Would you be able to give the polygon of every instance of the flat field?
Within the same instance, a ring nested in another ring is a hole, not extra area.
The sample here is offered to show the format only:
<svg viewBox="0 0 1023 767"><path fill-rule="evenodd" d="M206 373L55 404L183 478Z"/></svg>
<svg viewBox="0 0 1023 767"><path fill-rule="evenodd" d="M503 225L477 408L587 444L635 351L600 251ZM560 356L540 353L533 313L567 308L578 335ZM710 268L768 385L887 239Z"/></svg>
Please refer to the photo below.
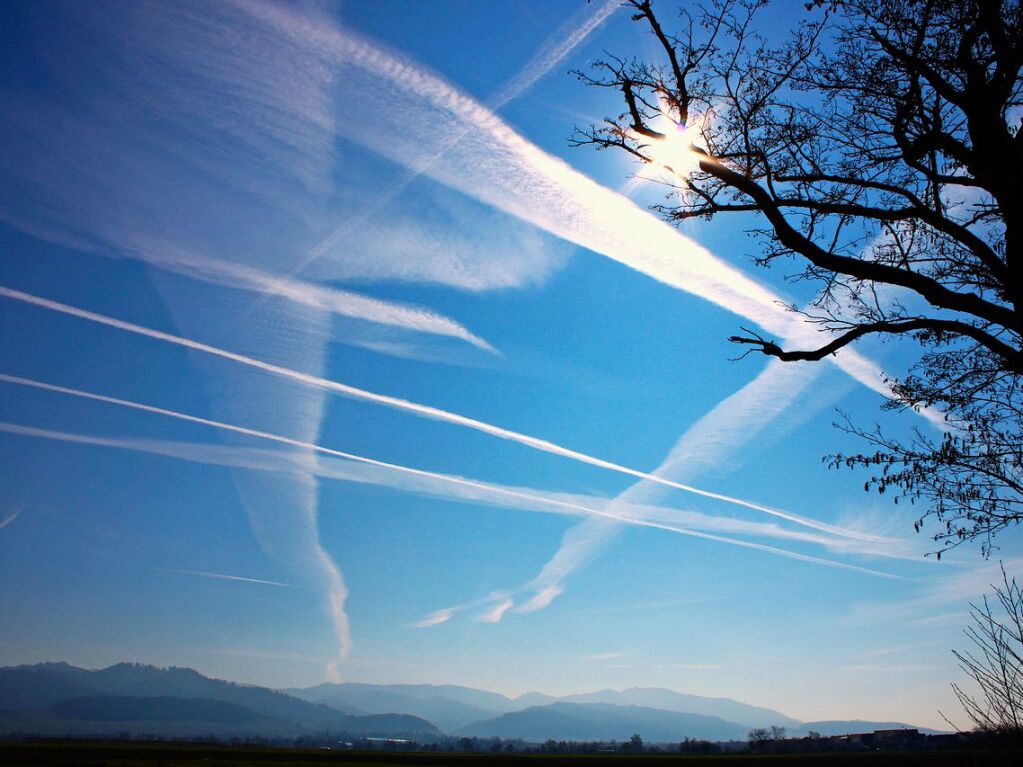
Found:
<svg viewBox="0 0 1023 767"><path fill-rule="evenodd" d="M1021 753L992 750L821 754L801 755L727 755L705 756L653 755L569 755L521 754L364 752L323 749L302 749L167 743L121 743L73 741L0 742L0 764L27 767L66 765L97 767L243 767L273 765L288 767L311 764L350 767L387 767L391 765L416 765L423 767L606 767L623 764L639 767L663 767L680 764L684 767L731 767L784 765L791 764L797 767L912 767L916 765L983 767L1019 764Z"/></svg>

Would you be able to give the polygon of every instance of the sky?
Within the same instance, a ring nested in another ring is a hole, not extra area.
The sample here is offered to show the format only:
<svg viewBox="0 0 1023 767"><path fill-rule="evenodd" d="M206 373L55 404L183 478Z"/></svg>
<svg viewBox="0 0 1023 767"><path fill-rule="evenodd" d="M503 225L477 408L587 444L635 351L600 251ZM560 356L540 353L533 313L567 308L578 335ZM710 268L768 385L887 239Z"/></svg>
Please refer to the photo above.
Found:
<svg viewBox="0 0 1023 767"><path fill-rule="evenodd" d="M621 111L613 93L582 86L573 75L608 51L654 56L654 42L612 1L306 3L239 0L181 2L5 3L0 8L0 173L0 646L0 665L59 660L94 668L125 660L192 667L212 676L280 687L339 681L464 684L514 695L533 690L556 694L638 686L737 698L806 720L860 718L944 727L939 711L963 721L949 684L962 679L949 650L963 647L968 608L1021 554L1008 534L991 561L967 545L936 561L928 530L912 531L920 509L863 491L863 473L830 470L821 456L864 447L832 426L841 410L863 425L938 435L934 414L882 413L883 374L907 370L913 348L869 341L820 364L741 359L726 338L743 325L794 343L813 344L815 333L781 305L812 301L814 286L785 279L793 265L756 269L750 218L668 225L647 209L667 193L622 156L569 146L573 128ZM784 0L763 31L804 12L802 2Z"/></svg>

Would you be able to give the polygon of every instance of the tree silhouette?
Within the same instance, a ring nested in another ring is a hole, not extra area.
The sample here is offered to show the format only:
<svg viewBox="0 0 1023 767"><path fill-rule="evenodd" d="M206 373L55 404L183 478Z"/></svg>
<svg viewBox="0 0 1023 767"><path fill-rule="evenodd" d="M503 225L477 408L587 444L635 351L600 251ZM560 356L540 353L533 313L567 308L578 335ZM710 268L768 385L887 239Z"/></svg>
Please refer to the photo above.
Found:
<svg viewBox="0 0 1023 767"><path fill-rule="evenodd" d="M771 739L771 732L765 728L753 728L748 734L747 738L752 744L761 743Z"/></svg>
<svg viewBox="0 0 1023 767"><path fill-rule="evenodd" d="M644 750L644 743L642 737L637 733L633 733L628 742L622 744L621 749L623 751L639 753Z"/></svg>
<svg viewBox="0 0 1023 767"><path fill-rule="evenodd" d="M1020 131L1023 14L1019 0L816 0L806 5L807 16L782 43L773 46L758 33L758 18L767 0L716 0L696 11L682 10L670 29L662 25L649 0L625 0L635 21L647 26L660 53L658 62L609 55L578 76L590 85L620 92L625 111L576 132L573 143L620 150L659 170L670 196L656 209L669 221L744 215L761 238L760 265L795 261L798 277L820 285L817 299L799 311L825 335L817 348L797 350L748 330L729 339L747 348L786 361L818 361L867 336L896 338L916 344L917 362L908 374L892 382L891 408L933 408L943 413L949 428L939 440L919 433L905 442L845 422L842 427L868 440L870 453L832 456L832 465L865 466L876 470L867 487L929 502L916 527L932 514L940 521L939 551L976 539L988 554L996 532L1023 519L1023 472L1021 466L1023 345L1023 135Z"/></svg>
<svg viewBox="0 0 1023 767"><path fill-rule="evenodd" d="M974 649L952 652L961 668L973 682L978 692L972 693L953 683L953 689L964 710L977 729L990 734L1012 737L1017 740L1023 738L1023 591L1014 578L1010 579L1002 567L1002 585L993 585L994 600L984 596L981 604L971 604L972 624L964 630Z"/></svg>

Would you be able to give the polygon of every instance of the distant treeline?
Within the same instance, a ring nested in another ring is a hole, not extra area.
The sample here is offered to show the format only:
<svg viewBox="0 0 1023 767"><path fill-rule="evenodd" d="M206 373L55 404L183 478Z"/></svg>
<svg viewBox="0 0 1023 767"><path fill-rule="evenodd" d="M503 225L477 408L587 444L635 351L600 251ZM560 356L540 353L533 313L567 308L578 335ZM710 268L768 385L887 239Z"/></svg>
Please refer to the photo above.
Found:
<svg viewBox="0 0 1023 767"><path fill-rule="evenodd" d="M94 767L100 763L109 767L194 767L198 764L227 767L256 767L261 764L279 767L305 767L311 763L339 767L513 767L593 767L600 765L647 764L683 764L687 767L760 767L765 764L788 764L789 757L747 752L682 756L661 750L659 746L639 752L597 753L553 753L531 750L508 753L421 750L413 751L373 742L368 749L322 747L312 748L279 748L249 744L193 743L166 741L33 740L16 742L0 742L0 763L30 767ZM1019 762L1019 753L1002 748L976 746L968 750L944 750L905 752L842 752L801 754L790 759L801 767L994 767Z"/></svg>
<svg viewBox="0 0 1023 767"><path fill-rule="evenodd" d="M75 738L67 743L107 742L179 745L187 744L242 748L249 747L352 752L435 753L551 755L647 755L651 756L741 754L761 755L878 752L929 752L971 750L1020 750L1023 744L1018 738L982 733L922 734L913 729L826 737L818 736L769 740L716 742L687 738L675 743L644 743L639 733L624 741L578 741L550 739L542 743L530 743L520 740L472 737L442 737L426 742L399 738L345 737L342 733L328 732L292 738L247 737L221 738L212 735L183 738L143 735L125 732L94 739ZM60 740L19 736L15 733L3 736L2 741L47 744L60 744Z"/></svg>

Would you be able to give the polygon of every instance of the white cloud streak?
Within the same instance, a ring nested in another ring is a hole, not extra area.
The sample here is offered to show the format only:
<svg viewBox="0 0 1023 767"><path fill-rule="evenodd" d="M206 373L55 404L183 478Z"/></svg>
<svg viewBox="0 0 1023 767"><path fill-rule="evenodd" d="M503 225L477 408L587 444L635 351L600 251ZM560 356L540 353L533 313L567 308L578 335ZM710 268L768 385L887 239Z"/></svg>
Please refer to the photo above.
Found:
<svg viewBox="0 0 1023 767"><path fill-rule="evenodd" d="M454 612L454 607L433 612L426 616L422 619L412 624L413 628L427 628L447 622L452 616Z"/></svg>
<svg viewBox="0 0 1023 767"><path fill-rule="evenodd" d="M103 11L84 5L75 9L75 23L52 29L46 65L56 84L78 96L84 109L69 111L30 87L11 101L3 142L13 150L0 159L6 177L26 192L5 200L0 218L33 234L83 250L137 257L152 265L215 285L249 291L319 311L302 313L280 304L267 325L278 326L284 313L295 331L287 349L259 346L261 355L305 355L289 366L308 370L323 359L322 312L416 332L455 338L492 353L490 345L454 321L428 311L279 276L337 208L335 106L330 92L333 73L302 38L291 38L225 5L186 2L142 9L129 4ZM323 550L316 534L316 486L303 477L291 487L257 488L258 479L240 473L234 476L254 532L267 553L272 552L324 583L343 655L350 643L343 607L346 591L338 569ZM307 435L318 430L323 394L282 397L279 384L232 380L229 372L204 381L212 389L211 408L252 417L273 407L291 430ZM539 247L512 265L482 271L483 259L449 262L450 243L416 233L417 265L433 247L433 264L422 273L471 285L518 285L548 271L559 260ZM169 308L185 326L200 313L210 330L209 315L225 316L221 302L190 312L196 305L163 284ZM535 237L504 237L503 227L487 226L495 242L506 244L508 261ZM536 59L517 81L522 88L543 72ZM201 257L197 253L244 256L246 264ZM284 507L303 510L283 525ZM387 231L412 231L390 218ZM92 82L111 83L97 99ZM396 347L379 343L368 347L387 354ZM67 151L67 135L76 136L74 152ZM239 343L258 345L248 333ZM379 268L371 253L363 260ZM274 264L269 272L252 265ZM240 385L245 394L229 396ZM82 72L91 73L83 88Z"/></svg>
<svg viewBox="0 0 1023 767"><path fill-rule="evenodd" d="M688 429L653 474L677 478L691 478L720 468L737 448L759 436L797 401L805 408L799 417L808 417L813 405L807 402L806 392L816 383L823 370L819 365L793 365L773 360L754 380L723 400ZM569 576L601 553L621 531L621 525L602 519L590 518L565 531L558 550L533 579L512 592L533 593L513 610L519 613L529 613L545 608L564 592L563 582ZM919 561L919 553L910 542L876 535L877 542L868 543L845 538L813 541L836 551L855 552ZM610 509L649 519L657 519L663 510L650 504L661 488L642 479L609 503ZM737 528L749 524L736 520Z"/></svg>
<svg viewBox="0 0 1023 767"><path fill-rule="evenodd" d="M498 623L506 612L514 606L514 602L511 598L507 597L506 598L498 600L481 613L477 618L478 622L489 623Z"/></svg>
<svg viewBox="0 0 1023 767"><path fill-rule="evenodd" d="M196 462L267 471L284 469L299 474L384 485L401 489L418 491L469 502L487 502L510 508L546 511L596 517L623 523L652 528L775 554L798 560L891 578L898 577L880 571L678 526L674 517L687 518L685 513L667 509L659 510L666 522L652 521L656 515L649 513L631 516L608 511L597 501L591 505L532 490L506 487L385 462L269 433L82 391L51 386L0 375L0 380L27 385L140 410L305 449L353 462L475 491L483 495L438 492L437 488L409 487L399 482L385 481L335 465L309 464L299 455L289 458L286 453L267 457L230 449L149 440L116 438L64 432L0 421L0 432L77 444L84 444L146 452ZM791 537L771 527L744 526L740 526L739 533L772 535L783 538ZM454 609L458 611L470 607L504 601L506 594L497 593ZM713 517L693 513L688 519L716 529ZM796 540L826 544L827 538L810 539L796 534Z"/></svg>
<svg viewBox="0 0 1023 767"><path fill-rule="evenodd" d="M610 15L621 6L620 0L595 0L578 11L561 25L541 48L506 85L487 101L488 106L495 111L523 93L544 76L605 22Z"/></svg>
<svg viewBox="0 0 1023 767"><path fill-rule="evenodd" d="M663 476L694 476L720 466L724 459L740 445L752 439L804 392L820 373L820 366L794 366L772 361L758 377L721 402L688 429L654 473ZM529 613L546 608L564 592L563 582L574 572L600 554L617 536L623 527L605 519L587 519L566 531L556 552L535 577L514 591L530 593L514 612ZM616 511L629 507L639 516L657 512L641 505L652 499L654 486L642 480L626 490L609 504Z"/></svg>
<svg viewBox="0 0 1023 767"><path fill-rule="evenodd" d="M0 296L17 301L224 359L339 395L411 413L418 416L468 428L538 450L703 497L740 506L824 532L866 541L877 540L876 536L842 528L758 503L684 484L567 448L555 443L441 409L374 392L270 363L189 339L120 320L6 287L0 285Z"/></svg>
<svg viewBox="0 0 1023 767"><path fill-rule="evenodd" d="M1007 572L1018 572L1023 566L1023 557L1005 557L1000 563L986 561L928 580L923 586L921 595L908 599L890 602L861 602L854 605L838 623L853 625L899 624L916 627L931 626L950 620L955 616L964 617L970 602L975 602L986 593L990 593L993 586L1001 583L1003 564ZM948 608L958 608L954 613Z"/></svg>
<svg viewBox="0 0 1023 767"><path fill-rule="evenodd" d="M325 457L312 465L288 452L273 452L252 448L146 440L87 437L91 440L107 439L104 445L146 452L197 462L258 470L314 474L318 477L385 487L469 504L528 511L584 516L608 510L612 500L594 496L551 492L532 488L500 485L444 474L415 470L408 466ZM666 507L623 503L619 501L614 509L619 515L613 522L629 523L641 519L708 532L781 540L821 546L833 551L899 559L905 559L897 539L887 539L884 544L865 544L859 547L844 539L805 530L782 527L773 522L765 523ZM554 598L559 592L554 589L537 594L538 603ZM506 594L499 592L478 603L487 604Z"/></svg>
<svg viewBox="0 0 1023 767"><path fill-rule="evenodd" d="M74 20L53 31L52 51L46 53L55 82L81 99L89 108L69 111L29 86L12 99L0 141L11 150L0 157L0 170L21 193L0 200L0 219L39 238L88 252L131 257L216 285L244 289L384 325L459 339L491 352L490 345L453 320L428 311L286 277L310 242L320 238L344 203L336 173L336 130L328 64L305 44L223 4L184 1L142 9L126 3L104 11L85 4L69 10ZM380 251L346 253L347 275L384 279L452 279L477 288L518 286L546 275L564 260L533 229L474 204L484 236L455 248L450 227L417 227L421 215L388 216L388 222L375 222L368 240L389 238L382 250L404 237L408 246L399 258L382 258ZM91 82L108 80L116 85L97 98ZM67 150L68 135L76 136L74 151Z"/></svg>
<svg viewBox="0 0 1023 767"><path fill-rule="evenodd" d="M604 0L577 12L562 25L512 79L487 101L487 108L495 111L522 94L567 56L608 18L620 5L620 0ZM348 219L329 236L311 250L296 268L298 272L339 245L352 229L363 226L374 211L384 206L452 148L465 138L469 128L464 126L461 132L456 131L446 135L441 143L428 155L411 164L403 175L390 184L359 211Z"/></svg>
<svg viewBox="0 0 1023 767"><path fill-rule="evenodd" d="M266 296L273 296L316 309L321 309L336 315L403 329L409 331L455 338L492 353L497 352L490 344L450 318L422 308L369 297L349 290L342 290L267 272L245 264L197 256L186 251L165 246L135 247L131 252L145 262L162 269L217 285L256 292Z"/></svg>
<svg viewBox="0 0 1023 767"><path fill-rule="evenodd" d="M626 653L620 652L608 652L595 654L581 657L581 660L589 662L598 662L617 659L624 657Z"/></svg>
<svg viewBox="0 0 1023 767"><path fill-rule="evenodd" d="M245 2L243 6L252 15L290 37L300 36L338 67L339 97L346 107L337 129L406 167L416 167L424 156L439 155L424 171L434 179L522 219L561 238L621 262L667 284L701 296L766 326L787 328L791 320L776 304L778 297L624 197L608 190L522 138L491 110L414 63L389 52L349 31L326 25L273 6ZM447 146L451 134L464 137L456 145Z"/></svg>
<svg viewBox="0 0 1023 767"><path fill-rule="evenodd" d="M436 180L573 243L598 252L669 285L693 293L750 319L769 331L789 338L808 331L776 304L780 298L619 195L606 190L521 138L492 112L427 72L319 19L306 18L278 6L240 2L262 34L271 29L276 51L300 50L302 67L319 83L337 75L342 103L353 106L337 125L325 104L323 88L293 91L287 77L273 77L269 91L286 109L260 95L263 89L262 67L251 78L229 50L215 50L214 71L247 73L232 85L233 94L252 100L272 118L268 122L291 143L293 128L310 133L311 145L326 147L337 129L412 169L434 154L425 171ZM848 531L757 504L706 491L598 459L551 443L441 410L358 389L206 345L39 299L35 305L53 309L60 305L71 314L254 367L325 390L471 428L541 450L665 486L740 505L831 534L850 535ZM836 360L846 371L880 393L886 393L877 366L847 349ZM528 87L533 70L538 73L577 44L568 38L545 59L543 52L508 88ZM543 586L530 602L542 606L555 597L559 587ZM289 119L309 109L310 121L279 124L278 110ZM236 272L216 279L259 282ZM269 74L289 56L275 56ZM593 17L609 11L613 3L604 2ZM446 148L453 134L466 138ZM200 51L191 64L208 61ZM857 534L852 537L865 542L876 538ZM194 22L192 10L178 15ZM188 98L189 110L198 108L193 98ZM317 162L302 163L312 172Z"/></svg>
<svg viewBox="0 0 1023 767"><path fill-rule="evenodd" d="M10 525L22 514L23 510L22 508L18 508L4 517L0 522L0 530Z"/></svg>
<svg viewBox="0 0 1023 767"><path fill-rule="evenodd" d="M517 217L567 241L603 255L672 287L697 295L747 319L774 334L797 343L820 344L821 333L784 308L788 301L716 256L624 196L602 186L523 138L486 106L414 63L346 30L272 6L239 1L239 8L288 37L303 39L338 72L339 100L346 106L337 129L389 159L430 176L441 183ZM848 347L829 359L860 383L885 396L890 395L879 366ZM922 413L937 426L942 421L932 413ZM451 145L451 135L463 139Z"/></svg>
<svg viewBox="0 0 1023 767"><path fill-rule="evenodd" d="M703 297L800 346L820 344L816 331L782 309L782 298L730 266L622 196L603 188L523 139L490 110L432 74L352 34L323 26L313 28L295 16L262 7L249 10L291 34L309 35L326 55L358 72L347 80L351 91L345 101L356 106L338 126L355 139L407 167L425 171L435 179L576 244L602 254L669 285ZM538 579L538 595L527 604L526 610L547 604L560 589L556 583L614 535L608 525L590 520L567 534L561 549ZM876 364L848 348L831 360L856 380L887 397L890 393ZM928 412L922 414L941 429L941 416ZM467 137L451 147L450 136Z"/></svg>
<svg viewBox="0 0 1023 767"><path fill-rule="evenodd" d="M881 571L794 552L763 544L736 539L610 511L555 497L543 495L389 463L295 439L135 402L4 374L0 374L0 381L110 404L159 415L273 442L400 473L482 491L539 505L543 508L555 507L571 513L595 516L635 525L718 542L778 555L800 561L855 571L888 578L899 577ZM69 442L147 451L192 460L187 447L184 452L162 443L75 434L9 423L0 423L0 431L13 434ZM316 467L300 460L297 464L292 463L292 470L315 473ZM494 594L483 602L503 601L504 595Z"/></svg>
<svg viewBox="0 0 1023 767"><path fill-rule="evenodd" d="M821 372L818 366L788 366L774 361L751 382L721 402L688 429L653 473L659 476L694 477L716 467L740 445L752 439L802 394ZM518 612L531 612L549 605L564 589L562 583L570 575L605 549L621 530L620 526L588 519L565 533L558 551L544 566L536 577L523 588L536 594L519 608ZM649 502L654 497L655 487L644 479L620 494L610 505L615 509Z"/></svg>
<svg viewBox="0 0 1023 767"><path fill-rule="evenodd" d="M288 588L299 588L296 584L264 579L207 571L158 567L153 569L163 572L179 574L213 579L239 582Z"/></svg>

